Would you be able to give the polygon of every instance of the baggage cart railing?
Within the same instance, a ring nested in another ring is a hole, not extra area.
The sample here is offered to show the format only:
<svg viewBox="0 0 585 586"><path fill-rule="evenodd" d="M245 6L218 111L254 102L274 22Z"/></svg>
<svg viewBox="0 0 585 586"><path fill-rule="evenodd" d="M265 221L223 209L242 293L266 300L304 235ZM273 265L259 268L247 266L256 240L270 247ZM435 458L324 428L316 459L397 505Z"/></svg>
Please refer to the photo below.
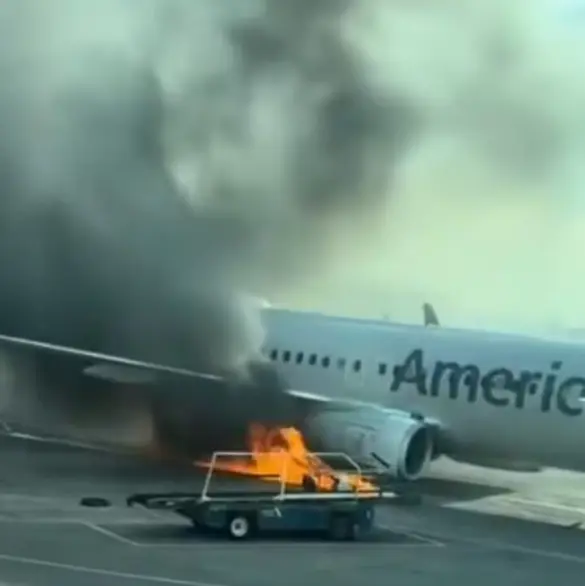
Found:
<svg viewBox="0 0 585 586"><path fill-rule="evenodd" d="M282 468L279 476L280 484L279 490L274 500L283 500L287 494L287 475L289 463L293 456L287 452L255 452L233 451L216 451L212 455L208 468L200 500L208 501L216 498L209 496L210 485L213 477L217 470L218 460L222 458L239 459L252 459L261 455L282 456ZM335 477L340 474L350 474L363 479L362 469L350 456L342 452L312 452L308 454L311 467L307 472L327 475ZM333 468L324 462L323 458L332 458L344 460L348 465L348 469ZM302 498L302 493L295 493L294 498ZM270 478L274 479L277 475L271 474ZM259 479L268 478L264 476L258 476ZM339 495L347 497L347 491L345 495Z"/></svg>

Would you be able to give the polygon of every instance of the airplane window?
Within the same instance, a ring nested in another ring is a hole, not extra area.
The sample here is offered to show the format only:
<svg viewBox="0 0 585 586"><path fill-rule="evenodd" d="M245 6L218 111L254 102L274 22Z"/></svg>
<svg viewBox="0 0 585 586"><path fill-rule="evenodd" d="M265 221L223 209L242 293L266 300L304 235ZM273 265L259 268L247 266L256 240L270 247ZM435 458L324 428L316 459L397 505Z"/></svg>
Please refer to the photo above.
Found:
<svg viewBox="0 0 585 586"><path fill-rule="evenodd" d="M310 365L315 365L317 361L317 355L315 354L311 354L308 361Z"/></svg>
<svg viewBox="0 0 585 586"><path fill-rule="evenodd" d="M275 349L274 349L270 352L270 356L271 360L277 360L278 356L278 351Z"/></svg>
<svg viewBox="0 0 585 586"><path fill-rule="evenodd" d="M353 369L355 372L359 372L361 370L362 364L361 360L355 360L353 364Z"/></svg>
<svg viewBox="0 0 585 586"><path fill-rule="evenodd" d="M291 352L289 351L284 351L283 354L283 361L285 362L289 362L291 358Z"/></svg>
<svg viewBox="0 0 585 586"><path fill-rule="evenodd" d="M339 370L344 370L346 366L346 362L347 362L345 358L339 358L337 361L337 366Z"/></svg>
<svg viewBox="0 0 585 586"><path fill-rule="evenodd" d="M321 362L322 366L323 367L325 368L329 367L330 363L330 358L328 357L323 357Z"/></svg>
<svg viewBox="0 0 585 586"><path fill-rule="evenodd" d="M303 360L303 354L302 352L298 352L296 355L296 362L297 364L301 364Z"/></svg>
<svg viewBox="0 0 585 586"><path fill-rule="evenodd" d="M379 375L383 376L386 375L387 371L387 364L385 363L381 363L378 365L378 369Z"/></svg>

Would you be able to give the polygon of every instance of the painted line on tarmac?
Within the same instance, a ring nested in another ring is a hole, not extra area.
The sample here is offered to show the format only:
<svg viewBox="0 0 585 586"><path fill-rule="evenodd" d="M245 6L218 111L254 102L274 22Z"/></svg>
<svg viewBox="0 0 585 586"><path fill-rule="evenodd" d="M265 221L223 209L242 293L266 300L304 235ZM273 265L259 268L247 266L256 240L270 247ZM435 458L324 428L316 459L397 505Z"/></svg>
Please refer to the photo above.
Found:
<svg viewBox="0 0 585 586"><path fill-rule="evenodd" d="M130 580L175 586L225 586L227 585L221 584L191 580L184 580L161 576L131 573L79 565L57 562L35 558L26 557L6 554L0 554L0 561L22 565L37 566L67 571L82 574L90 574Z"/></svg>
<svg viewBox="0 0 585 586"><path fill-rule="evenodd" d="M511 503L516 503L522 505L526 505L535 507L539 507L556 510L581 514L585 514L585 507L574 506L548 501L544 501L529 499L518 497L506 497L505 500Z"/></svg>
<svg viewBox="0 0 585 586"><path fill-rule="evenodd" d="M570 554L558 551L527 547L495 539L464 537L460 535L434 531L429 531L428 536L433 539L450 541L454 543L462 543L468 545L500 551L504 551L518 553L526 555L576 563L581 564L585 564L585 556ZM402 531L402 529L395 529Z"/></svg>

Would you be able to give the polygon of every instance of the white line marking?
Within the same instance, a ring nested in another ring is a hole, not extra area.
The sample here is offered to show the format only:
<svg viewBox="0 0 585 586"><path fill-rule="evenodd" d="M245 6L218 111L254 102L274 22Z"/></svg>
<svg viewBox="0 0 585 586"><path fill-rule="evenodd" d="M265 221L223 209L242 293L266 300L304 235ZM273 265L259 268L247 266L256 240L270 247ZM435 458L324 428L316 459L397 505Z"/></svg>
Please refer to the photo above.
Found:
<svg viewBox="0 0 585 586"><path fill-rule="evenodd" d="M99 443L89 443L72 439L38 435L22 432L17 432L6 428L0 432L0 436L26 441L58 445L79 449L116 455L123 457L129 457L144 456L145 452L139 447L135 447L119 445ZM0 427L7 424L0 423Z"/></svg>
<svg viewBox="0 0 585 586"><path fill-rule="evenodd" d="M509 551L528 555L578 563L585 564L585 556L580 556L556 551L552 551L528 547L523 546L492 539L487 539L466 537L444 533L438 533L433 531L428 533L434 539L446 539L465 544L497 550ZM400 528L395 530L403 531Z"/></svg>
<svg viewBox="0 0 585 586"><path fill-rule="evenodd" d="M87 517L82 518L74 517L65 519L61 517L19 518L4 518L0 517L0 523L15 524L54 524L58 525L69 524L85 524L89 521ZM99 521L104 522L109 526L116 525L121 525L126 526L130 525L135 526L153 526L152 521L148 520L130 518L126 519L117 517L114 519L102 519ZM185 525L177 523L176 526L183 526Z"/></svg>
<svg viewBox="0 0 585 586"><path fill-rule="evenodd" d="M197 548L197 550L206 549L208 550L213 549L221 549L223 552L229 548L230 544L206 543L202 541L196 542L180 543L158 543L134 542L133 545L140 548L188 548L192 549ZM237 546L232 546L234 550L242 550L242 545Z"/></svg>
<svg viewBox="0 0 585 586"><path fill-rule="evenodd" d="M0 499L19 499L36 501L43 502L53 502L60 503L71 502L64 497L52 497L41 495L37 495L22 493L16 493L0 492Z"/></svg>
<svg viewBox="0 0 585 586"><path fill-rule="evenodd" d="M197 581L193 581L169 578L162 576L154 576L116 571L77 565L49 561L35 558L31 558L5 554L0 554L0 559L7 562L25 565L32 565L64 570L79 573L107 576L118 578L163 584L167 584L179 586L226 586L221 584Z"/></svg>
<svg viewBox="0 0 585 586"><path fill-rule="evenodd" d="M557 503L545 501L540 501L528 499L517 497L506 497L505 501L506 500L512 503L517 503L523 505L527 505L537 507L541 507L545 508L556 509L569 512L585 514L585 508L576 506L565 505L561 503Z"/></svg>
<svg viewBox="0 0 585 586"><path fill-rule="evenodd" d="M105 528L93 523L83 522L80 524L92 530L118 542L120 542L126 545L135 546L141 545L125 537Z"/></svg>
<svg viewBox="0 0 585 586"><path fill-rule="evenodd" d="M38 519L0 518L0 523L13 524L34 525L39 524L54 524L58 525L79 524L84 522L84 520L59 519L43 519L45 518Z"/></svg>
<svg viewBox="0 0 585 586"><path fill-rule="evenodd" d="M413 540L420 543L408 544L393 544L391 545L413 546L417 547L426 546L441 547L445 547L445 544L443 542L408 531L402 529L398 530L389 526L383 525L378 525L379 528L388 531L404 535Z"/></svg>
<svg viewBox="0 0 585 586"><path fill-rule="evenodd" d="M9 431L5 435L11 438L35 442L66 446L67 447L78 448L93 451L117 454L124 455L128 455L123 450L119 451L111 447L95 444L91 444L79 441L53 437L46 437L20 432Z"/></svg>
<svg viewBox="0 0 585 586"><path fill-rule="evenodd" d="M347 549L371 552L388 551L388 549L401 548L444 547L444 544L429 539L425 539L418 543L367 542L352 542L350 546L346 544L333 542L308 541L304 542L297 540L285 540L279 543L262 541L254 543L234 545L227 541L216 540L210 541L196 538L187 543L159 543L137 542L136 546L142 548L190 548L198 551L205 550L232 551L257 550L259 546L264 550L277 549L284 549L307 550L311 551L323 549L332 550L340 549L345 545Z"/></svg>

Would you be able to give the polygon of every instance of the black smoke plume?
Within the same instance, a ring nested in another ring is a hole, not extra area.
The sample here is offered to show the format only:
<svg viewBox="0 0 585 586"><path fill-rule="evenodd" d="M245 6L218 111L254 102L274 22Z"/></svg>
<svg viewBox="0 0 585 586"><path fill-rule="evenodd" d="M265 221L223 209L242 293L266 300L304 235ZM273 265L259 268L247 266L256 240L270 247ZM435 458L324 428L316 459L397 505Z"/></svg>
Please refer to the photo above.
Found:
<svg viewBox="0 0 585 586"><path fill-rule="evenodd" d="M399 100L371 92L341 34L342 4L318 0L289 3L285 0L185 2L178 0L111 0L98 3L81 0L3 0L0 4L0 74L3 80L0 96L0 333L200 370L226 371L257 357L258 344L251 334L236 292L271 278L291 277L317 256L319 227L331 214L377 203L413 122L409 111ZM44 410L71 402L94 414L111 413L117 392L80 393L79 381L54 359L37 357L37 395Z"/></svg>

